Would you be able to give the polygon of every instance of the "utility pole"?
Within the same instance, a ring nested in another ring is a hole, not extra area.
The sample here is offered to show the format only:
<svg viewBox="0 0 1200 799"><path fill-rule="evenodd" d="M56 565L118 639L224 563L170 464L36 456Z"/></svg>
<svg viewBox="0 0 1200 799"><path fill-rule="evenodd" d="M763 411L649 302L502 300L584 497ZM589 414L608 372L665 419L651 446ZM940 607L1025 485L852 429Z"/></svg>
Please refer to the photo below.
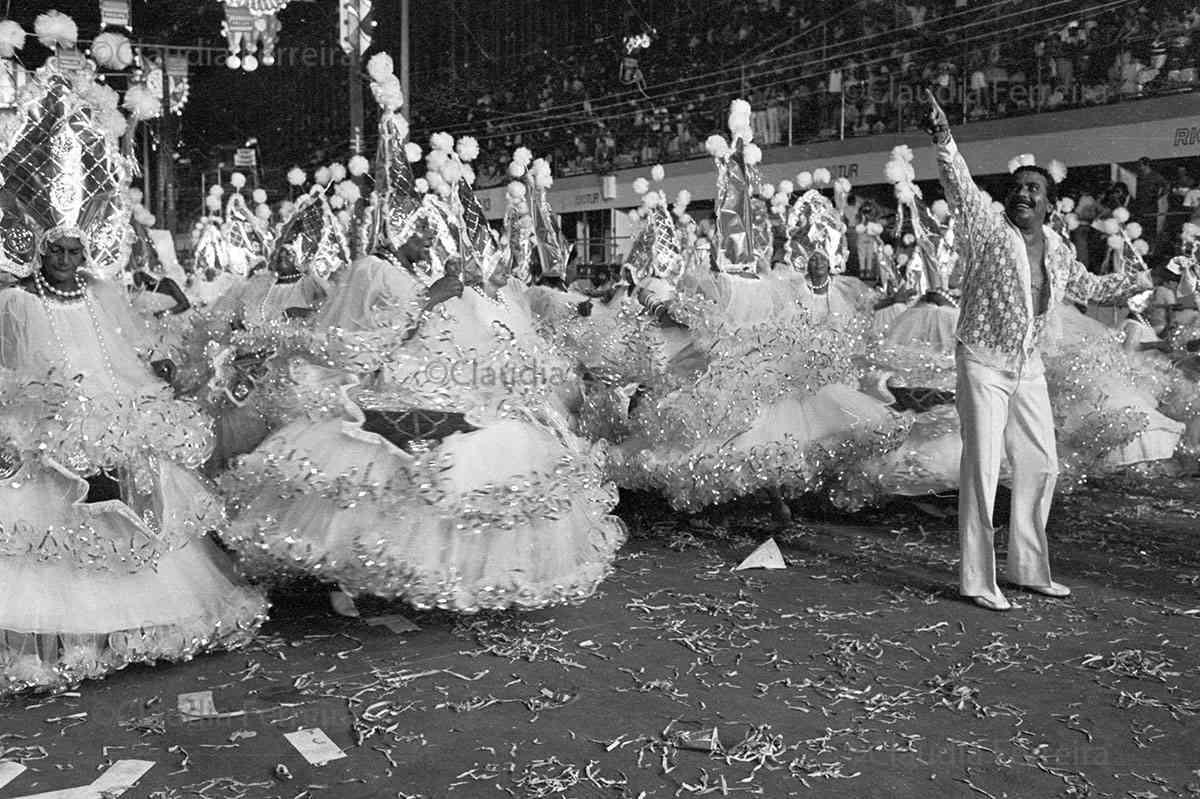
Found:
<svg viewBox="0 0 1200 799"><path fill-rule="evenodd" d="M401 0L401 41L400 64L400 79L403 96L402 113L407 116L411 116L410 83L409 73L410 67L410 0Z"/></svg>
<svg viewBox="0 0 1200 799"><path fill-rule="evenodd" d="M160 138L158 152L157 193L157 211L159 223L168 229L173 230L173 208L167 197L171 181L172 163L170 142L171 136L170 125L171 119L170 96L170 86L166 68L167 51L165 47L158 49L161 86Z"/></svg>
<svg viewBox="0 0 1200 799"><path fill-rule="evenodd" d="M349 55L349 91L351 132L350 133L350 144L352 153L361 154L363 147L363 138L364 116L361 54L359 44L359 34L357 30L352 39Z"/></svg>

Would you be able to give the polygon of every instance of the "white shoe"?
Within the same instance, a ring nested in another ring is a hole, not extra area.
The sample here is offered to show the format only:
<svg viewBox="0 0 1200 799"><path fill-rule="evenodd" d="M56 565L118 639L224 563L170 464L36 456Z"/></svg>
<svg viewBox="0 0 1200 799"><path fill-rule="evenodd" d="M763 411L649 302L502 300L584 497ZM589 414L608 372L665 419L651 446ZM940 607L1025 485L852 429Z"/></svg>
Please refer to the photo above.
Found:
<svg viewBox="0 0 1200 799"><path fill-rule="evenodd" d="M1027 590L1047 596L1057 598L1063 598L1071 596L1071 590L1066 586L1052 580L1048 586L1034 586L1026 585L1021 587Z"/></svg>
<svg viewBox="0 0 1200 799"><path fill-rule="evenodd" d="M979 606L992 611L1002 612L1011 610L1013 606L1003 594L998 592L994 595L979 595L971 597L974 603Z"/></svg>

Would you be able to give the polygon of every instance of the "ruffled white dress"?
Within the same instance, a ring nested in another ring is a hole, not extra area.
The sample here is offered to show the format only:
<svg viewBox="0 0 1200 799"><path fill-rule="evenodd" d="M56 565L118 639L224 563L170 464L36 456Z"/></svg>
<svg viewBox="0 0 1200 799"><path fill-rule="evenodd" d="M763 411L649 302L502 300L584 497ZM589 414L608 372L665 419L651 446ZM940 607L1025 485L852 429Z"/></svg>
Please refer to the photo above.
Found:
<svg viewBox="0 0 1200 799"><path fill-rule="evenodd" d="M186 659L205 650L245 644L265 617L265 599L236 579L225 558L205 536L224 522L221 504L193 473L212 445L207 419L193 405L174 400L169 388L152 375L133 347L139 326L120 287L92 281L86 302L64 303L43 299L18 287L0 291L0 446L3 463L0 497L0 692L65 686L140 662ZM89 503L89 481L102 469L118 481Z"/></svg>
<svg viewBox="0 0 1200 799"><path fill-rule="evenodd" d="M1121 332L1064 303L1057 311L1061 322L1060 345L1046 353L1047 379L1059 429L1060 444L1113 468L1172 458L1179 444L1185 425L1159 412L1159 396L1164 387L1163 381L1150 362L1139 354L1125 352L1121 344Z"/></svg>
<svg viewBox="0 0 1200 799"><path fill-rule="evenodd" d="M834 307L813 300L801 276L775 272L755 279L723 274L695 277L695 293L682 295L673 312L685 321L692 341L672 358L648 398L636 406L629 420L630 435L616 450L615 468L622 486L658 491L676 508L691 511L768 489L790 494L826 491L835 503L849 508L862 504L856 476L859 464L895 446L905 427L899 415L856 388L849 356L857 339L838 324L855 315L850 300L839 291L830 294ZM829 313L813 312L819 304Z"/></svg>
<svg viewBox="0 0 1200 799"><path fill-rule="evenodd" d="M281 392L280 377L285 385L288 377L276 374L283 364L277 353L300 345L302 349L310 349L305 332L311 328L310 321L301 318L289 319L284 313L290 308L317 310L325 291L314 277L307 275L291 282L280 282L272 271L263 271L235 286L212 306L203 311L192 334L191 359L208 361L215 346L223 350L224 365L209 383L205 392L205 407L215 419L213 454L206 468L213 476L225 470L236 457L253 451L270 432L289 420L278 406L290 407L286 389ZM234 355L261 351L268 360L259 367L250 395L235 399L228 383L238 380L237 368L232 365Z"/></svg>
<svg viewBox="0 0 1200 799"><path fill-rule="evenodd" d="M343 369L362 377L362 385L329 413L315 407L310 418L287 425L241 461L226 481L236 515L227 540L260 569L286 568L325 578L350 593L402 599L417 607L437 607L466 612L505 608L529 609L586 599L609 572L615 553L625 540L624 525L609 513L616 504L616 490L601 477L603 452L571 434L555 405L556 382L572 378L557 372L535 336L527 308L514 297L489 298L472 288L423 315L420 311L421 283L407 270L376 258L358 260L317 321L330 327L330 354ZM409 430L408 442L364 429L364 409L395 414ZM450 417L457 431L423 437L413 426L443 424ZM420 318L417 334L404 336Z"/></svg>

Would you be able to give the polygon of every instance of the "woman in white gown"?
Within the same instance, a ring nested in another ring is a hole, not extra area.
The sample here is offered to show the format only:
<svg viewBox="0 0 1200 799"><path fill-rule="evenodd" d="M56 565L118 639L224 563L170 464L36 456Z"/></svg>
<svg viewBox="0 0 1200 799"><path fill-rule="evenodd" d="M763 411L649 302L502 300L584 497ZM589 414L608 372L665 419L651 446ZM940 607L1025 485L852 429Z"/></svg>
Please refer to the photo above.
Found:
<svg viewBox="0 0 1200 799"><path fill-rule="evenodd" d="M665 308L667 316L681 325L689 338L629 414L629 435L616 449L614 463L622 486L659 491L675 508L691 511L760 492L776 497L826 491L835 503L851 507L859 502L846 476L859 462L890 447L899 430L899 418L881 403L855 389L846 335L824 315L816 319L808 307L818 305L802 277L814 246L793 247L795 272L745 275L681 269L682 256L670 230L670 218L657 210L634 253L649 252L648 264L634 270L644 305ZM808 235L809 221L801 222L792 214L791 227L804 226L796 241ZM832 295L839 308L851 303L839 292ZM817 205L812 197L805 197L802 208Z"/></svg>
<svg viewBox="0 0 1200 799"><path fill-rule="evenodd" d="M4 476L0 491L0 693L28 688L60 688L140 662L189 658L205 650L246 644L265 616L266 600L240 582L206 534L223 524L222 506L194 474L212 446L207 419L192 405L173 399L171 389L150 369L147 342L118 281L110 283L83 269L97 252L111 253L98 243L128 221L117 194L121 174L115 146L91 125L88 110L75 103L68 82L55 75L39 75L40 114L25 114L19 138L0 160L0 166L34 224L46 231L40 238L40 264L16 286L0 291L0 443ZM44 161L40 174L30 172L31 142L48 137L63 151L78 156ZM114 260L95 267L117 276L123 264ZM155 369L169 375L169 364L157 363Z"/></svg>
<svg viewBox="0 0 1200 799"><path fill-rule="evenodd" d="M346 238L319 186L301 200L273 245L268 267L231 289L211 307L203 311L191 336L192 360L217 366L204 391L215 422L216 445L206 469L215 476L226 469L235 457L250 452L286 421L292 407L292 383L286 367L290 352L313 350L312 319L330 291L329 279L349 264L349 252Z"/></svg>
<svg viewBox="0 0 1200 799"><path fill-rule="evenodd" d="M330 412L285 426L239 463L226 480L236 517L227 540L255 566L308 573L338 584L345 592L401 599L417 607L438 607L463 612L505 608L531 609L587 599L606 575L626 533L620 521L609 514L616 503L615 489L603 481L600 451L570 433L554 399L557 377L541 359L527 307L504 294L505 273L493 269L495 258L469 251L466 287L440 254L458 247L441 204L415 195L403 150L404 129L393 109L386 109L381 122L380 254L357 260L316 321L329 330L329 358L361 385Z"/></svg>

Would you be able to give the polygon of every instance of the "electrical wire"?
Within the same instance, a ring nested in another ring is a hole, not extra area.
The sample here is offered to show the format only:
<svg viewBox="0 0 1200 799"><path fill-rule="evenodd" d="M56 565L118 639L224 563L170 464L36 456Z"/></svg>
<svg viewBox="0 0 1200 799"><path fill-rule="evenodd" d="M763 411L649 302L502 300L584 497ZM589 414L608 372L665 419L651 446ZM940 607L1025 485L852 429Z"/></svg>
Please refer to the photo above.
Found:
<svg viewBox="0 0 1200 799"><path fill-rule="evenodd" d="M685 89L667 88L687 84L700 84L707 88L712 86L711 78L729 75L732 70L720 69L714 71L660 83L647 88L646 98L651 100L672 95ZM981 13L1011 4L1012 0L991 0L988 4L970 10L969 16L976 20L938 32L942 35L959 32L973 26L993 24L1005 19L1027 16L1029 11L1023 9L996 17L978 18ZM492 124L503 124L509 121L572 110L580 106L580 100L539 109L532 109L489 120ZM914 24L843 41L832 45L840 51L849 51L855 46L874 40L893 39L897 34L923 27ZM610 94L588 101L595 112L596 106L618 105L644 97L640 91L630 90ZM815 47L785 56L775 62L773 71L777 71L828 47ZM845 61L845 52L837 52L824 57L818 63L831 63ZM1043 9L1066 5L1078 6L1075 0L1054 0L1039 7ZM944 20L967 16L967 11L951 13L939 19ZM718 82L722 84L742 80L740 67L738 76ZM463 125L450 125L447 132L464 127ZM1137 0L1118 0L1132 4ZM648 93L668 89L655 95ZM888 46L889 41L876 46Z"/></svg>
<svg viewBox="0 0 1200 799"><path fill-rule="evenodd" d="M619 120L640 113L642 109L606 114L594 114L590 117L530 128L520 128L475 135L481 142L514 136L530 136L566 129L590 122ZM1007 33L1035 29L1017 38L1021 41L1044 34L1045 27L1064 20L1081 16L1076 9L1066 13L1029 22L1007 29ZM820 76L827 73L823 70L799 75L790 74L777 80L755 83L755 89L764 89L794 81ZM1109 0L1090 7L1088 12L1097 13L1132 4L1135 0ZM959 42L963 44L991 39L996 35L992 32L986 32ZM893 56L889 55L860 62L859 67L893 60ZM906 51L910 55L919 55L943 49L937 46L930 46L922 49ZM786 65L765 70L754 77L780 73L790 68ZM1075 5L1071 0L1058 0L1048 6ZM450 130L466 133L466 126L450 126ZM689 103L689 98L682 98L670 104L677 105ZM718 85L740 82L740 78L736 81L722 81ZM497 120L487 120L494 125ZM711 90L712 83L706 87Z"/></svg>

